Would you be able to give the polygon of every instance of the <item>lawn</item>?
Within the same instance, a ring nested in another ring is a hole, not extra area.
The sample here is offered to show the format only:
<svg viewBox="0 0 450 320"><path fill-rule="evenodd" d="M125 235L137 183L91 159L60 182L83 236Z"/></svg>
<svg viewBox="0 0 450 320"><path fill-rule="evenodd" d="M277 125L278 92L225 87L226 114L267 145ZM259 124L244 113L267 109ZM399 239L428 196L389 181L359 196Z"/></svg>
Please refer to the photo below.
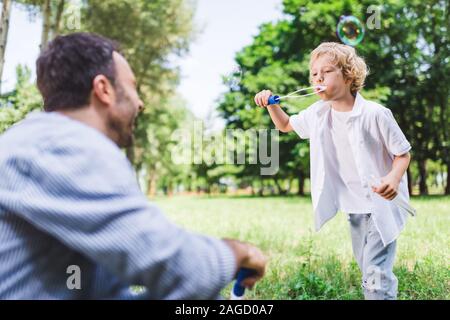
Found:
<svg viewBox="0 0 450 320"><path fill-rule="evenodd" d="M231 237L251 242L260 247L270 259L266 276L247 296L252 299L363 299L360 287L360 272L352 256L349 229L345 215L340 213L317 233L313 229L313 221L312 206L309 198L291 197L183 197L157 198L156 202L162 207L171 220L191 230L219 237ZM416 197L411 202L418 212L417 218L410 218L405 229L398 240L397 259L394 271L399 280L399 299L450 299L450 270L449 266L450 240L450 197ZM229 287L222 294L228 297Z"/></svg>

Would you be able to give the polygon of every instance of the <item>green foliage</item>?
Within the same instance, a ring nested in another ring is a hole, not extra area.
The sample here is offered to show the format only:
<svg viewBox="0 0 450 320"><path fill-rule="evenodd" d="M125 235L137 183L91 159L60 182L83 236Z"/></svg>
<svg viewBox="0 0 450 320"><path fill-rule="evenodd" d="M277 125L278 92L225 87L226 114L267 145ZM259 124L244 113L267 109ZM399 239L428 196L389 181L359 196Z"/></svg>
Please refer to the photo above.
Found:
<svg viewBox="0 0 450 320"><path fill-rule="evenodd" d="M448 106L450 87L450 46L448 41L449 1L436 0L420 1L359 1L353 0L333 1L283 0L283 10L286 16L280 21L263 24L251 44L242 49L235 58L243 74L238 89L234 86L223 96L218 109L228 128L274 128L265 109L258 109L253 102L254 95L261 90L268 89L276 93L284 94L309 85L309 53L322 42L329 41L339 42L334 31L341 15L354 15L364 22L368 21L372 13L366 11L369 6L376 5L380 8L381 29L366 29L366 35L363 41L357 48L358 53L364 57L371 70L363 94L366 98L380 102L392 110L413 147L413 158L419 161L430 159L441 162L448 168L450 164L448 146L449 111ZM295 134L281 135L280 154L280 178L308 176L307 143L298 139ZM314 102L312 98L298 102L282 103L289 114L296 113ZM254 171L244 168L243 174L254 176ZM426 169L421 171L422 179L426 178Z"/></svg>
<svg viewBox="0 0 450 320"><path fill-rule="evenodd" d="M16 69L17 81L14 90L4 95L0 96L0 134L6 130L11 126L24 118L30 111L42 109L42 99L36 87L31 81L31 71L26 67L19 65Z"/></svg>
<svg viewBox="0 0 450 320"><path fill-rule="evenodd" d="M171 133L188 121L193 121L193 117L185 107L185 102L173 93L178 82L178 69L172 63L174 57L186 53L193 33L192 21L194 6L190 0L132 0L108 0L66 1L50 1L50 11L45 13L49 21L47 33L43 39L52 37L60 33L70 33L76 31L94 32L116 40L121 45L121 51L129 62L137 78L139 93L147 108L138 119L134 148L127 150L130 159L138 170L144 173L145 178L155 184L160 177L165 177L162 181L164 185L169 185L178 180L183 179L188 175L188 167L175 166L170 159ZM29 81L29 71L18 69L18 84L14 91L5 95L1 99L2 107L0 111L0 132L23 118L28 112L41 106L41 102L37 90ZM31 17L36 17L43 13L44 0L20 0L20 4L27 9ZM80 25L74 25L74 21L75 8L80 12ZM74 31L74 27L82 28Z"/></svg>
<svg viewBox="0 0 450 320"><path fill-rule="evenodd" d="M193 27L192 23L193 9L188 0L100 0L88 0L82 10L82 24L84 30L98 33L118 41L137 78L140 90L150 89L151 94L160 93L167 95L172 92L177 80L177 71L169 61L171 55L181 55L187 51L192 34Z"/></svg>
<svg viewBox="0 0 450 320"><path fill-rule="evenodd" d="M174 165L170 159L171 133L182 126L185 122L193 120L193 116L185 109L185 102L177 97L174 93L178 80L178 70L170 62L171 57L184 54L187 50L192 34L193 28L192 24L193 8L188 0L159 0L155 1L143 0L88 0L82 8L82 26L85 31L94 32L108 37L116 41L120 44L122 52L130 63L137 80L139 93L145 105L145 110L138 119L134 148L127 150L128 156L138 170L142 171L148 180L149 188L161 178L160 182L166 188L188 174L188 168Z"/></svg>
<svg viewBox="0 0 450 320"><path fill-rule="evenodd" d="M365 24L373 13L367 11L368 6L377 5L381 10L380 29L366 29L365 39L357 47L358 53L364 57L371 70L363 94L366 98L380 102L390 108L413 147L413 163L410 170L412 181L420 186L419 193L427 193L427 185L436 190L447 184L446 193L450 192L449 175L445 178L444 171L449 172L450 163L449 140L450 47L448 39L449 4L446 0L408 1L355 0L335 1L283 0L283 18L276 22L262 24L252 42L237 53L235 59L242 73L239 85L231 84L227 93L222 96L217 108L220 116L226 121L226 129L274 129L266 110L256 107L253 102L254 93L266 88L280 94L287 93L301 87L309 86L309 53L323 41L338 41L335 30L339 17L344 14L353 14ZM309 175L309 144L294 133L280 135L280 169L275 177L260 176L261 165L248 164L235 166L210 164L194 165L176 165L170 160L171 149L175 142L171 140L171 133L196 119L185 107L186 103L174 94L178 81L178 69L173 64L173 57L185 54L194 34L192 22L195 6L190 0L87 0L77 1L81 14L81 30L99 33L118 41L138 80L139 92L147 108L138 119L135 146L126 152L146 184L169 190L181 184L189 190L193 188L208 189L211 184L219 185L225 177L241 187L253 186L277 188L279 193L289 192L291 182L297 180L298 193L302 194L305 181ZM1 97L0 132L24 117L28 111L40 107L41 103L36 90L32 85L22 81L15 90ZM76 1L51 1L51 34L73 32L66 20L73 18L67 15ZM315 97L302 100L292 100L282 105L289 114L295 114L316 101ZM44 0L20 0L34 17L41 13ZM251 150L248 146L245 151L248 159Z"/></svg>

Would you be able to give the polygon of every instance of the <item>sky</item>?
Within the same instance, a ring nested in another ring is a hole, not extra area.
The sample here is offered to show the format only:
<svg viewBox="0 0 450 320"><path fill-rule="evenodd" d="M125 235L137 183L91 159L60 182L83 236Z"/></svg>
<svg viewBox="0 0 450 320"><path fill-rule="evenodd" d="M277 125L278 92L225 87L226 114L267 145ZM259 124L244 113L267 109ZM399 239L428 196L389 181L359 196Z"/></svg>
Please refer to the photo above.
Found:
<svg viewBox="0 0 450 320"><path fill-rule="evenodd" d="M5 64L2 79L2 92L8 91L14 88L16 76L15 70L18 64L27 65L35 75L35 62L38 56L39 52L40 37L42 28L39 17L33 18L21 7L14 4L13 5L11 13L10 22L7 45L5 56Z"/></svg>
<svg viewBox="0 0 450 320"><path fill-rule="evenodd" d="M235 54L245 46L251 43L253 38L258 32L258 27L263 23L277 20L282 17L282 0L197 0L197 5L194 22L199 31L194 41L191 45L189 54L173 62L180 67L181 73L180 85L177 90L185 98L188 106L198 118L205 118L216 107L215 103L222 93L226 91L226 87L222 83L222 76L231 73L236 67L234 60ZM15 69L18 64L26 64L35 75L35 61L39 53L39 48L41 29L41 23L39 17L30 20L29 14L17 5L13 5L11 17L2 83L2 92L13 88L15 83Z"/></svg>
<svg viewBox="0 0 450 320"><path fill-rule="evenodd" d="M253 36L258 35L258 27L263 23L276 20L282 17L281 0L198 0L195 21L196 25L201 28L201 32L191 46L189 55L180 61L181 73L181 82L178 90L187 101L189 106L196 116L203 118L207 116L209 111L215 107L215 102L226 89L222 82L222 76L230 73L237 67L234 61L235 54L245 46L251 44Z"/></svg>

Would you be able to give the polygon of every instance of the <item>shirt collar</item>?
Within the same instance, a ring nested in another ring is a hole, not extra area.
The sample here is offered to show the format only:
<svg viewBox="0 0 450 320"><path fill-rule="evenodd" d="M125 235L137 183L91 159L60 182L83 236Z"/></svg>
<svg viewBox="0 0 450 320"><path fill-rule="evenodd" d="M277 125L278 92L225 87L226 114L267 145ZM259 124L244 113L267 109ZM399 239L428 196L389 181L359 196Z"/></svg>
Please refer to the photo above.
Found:
<svg viewBox="0 0 450 320"><path fill-rule="evenodd" d="M351 113L350 118L360 116L362 112L362 108L365 102L365 99L361 96L359 92L357 92L355 99L354 105Z"/></svg>
<svg viewBox="0 0 450 320"><path fill-rule="evenodd" d="M362 108L365 102L365 100L359 92L357 92L355 99L354 105L352 111L350 115L350 118L356 117L360 116L362 112ZM324 101L320 101L322 102L317 110L317 114L319 117L329 110L330 110L331 106L329 102Z"/></svg>

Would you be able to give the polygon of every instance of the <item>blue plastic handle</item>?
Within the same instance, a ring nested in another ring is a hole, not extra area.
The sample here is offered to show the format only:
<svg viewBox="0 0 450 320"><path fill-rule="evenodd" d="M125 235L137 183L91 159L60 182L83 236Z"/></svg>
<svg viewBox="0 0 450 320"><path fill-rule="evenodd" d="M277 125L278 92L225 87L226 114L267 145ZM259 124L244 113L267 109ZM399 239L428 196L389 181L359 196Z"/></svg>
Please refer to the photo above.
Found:
<svg viewBox="0 0 450 320"><path fill-rule="evenodd" d="M245 288L241 283L244 279L253 275L256 274L256 271L252 269L245 268L241 268L238 273L237 278L237 279L234 285L233 290L234 295L238 297L242 297L243 296L245 292Z"/></svg>
<svg viewBox="0 0 450 320"><path fill-rule="evenodd" d="M280 102L280 97L277 95L273 96L270 96L268 101L269 105L273 105L281 103Z"/></svg>

